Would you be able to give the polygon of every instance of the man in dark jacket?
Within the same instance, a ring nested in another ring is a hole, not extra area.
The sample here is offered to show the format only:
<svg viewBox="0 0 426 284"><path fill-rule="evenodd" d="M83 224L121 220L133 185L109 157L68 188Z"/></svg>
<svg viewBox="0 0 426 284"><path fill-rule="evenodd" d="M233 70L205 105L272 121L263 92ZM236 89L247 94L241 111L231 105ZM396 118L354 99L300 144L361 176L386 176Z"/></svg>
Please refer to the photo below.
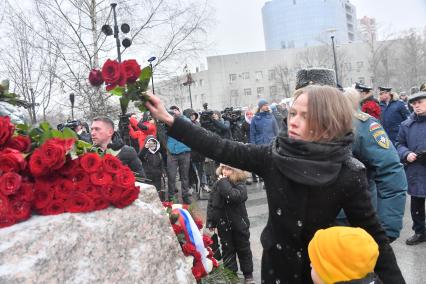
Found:
<svg viewBox="0 0 426 284"><path fill-rule="evenodd" d="M381 122L391 141L395 146L396 140L401 122L407 119L409 115L409 112L405 105L402 101L398 99L397 95L391 92L391 88L383 87L379 87L380 93L381 118Z"/></svg>
<svg viewBox="0 0 426 284"><path fill-rule="evenodd" d="M269 144L272 140L274 138L278 135L279 129L277 122L273 116L270 111L268 102L264 99L260 99L258 103L258 110L251 122L250 129L250 143L259 145L264 144Z"/></svg>
<svg viewBox="0 0 426 284"><path fill-rule="evenodd" d="M142 177L145 177L145 173L142 166L142 163L139 159L135 150L131 147L123 144L121 139L118 134L114 132L114 123L110 118L106 117L97 117L93 119L91 127L91 137L94 145L98 147L103 151L105 151L109 148L115 151L118 151L117 158L119 158L123 164L128 166L133 172Z"/></svg>
<svg viewBox="0 0 426 284"><path fill-rule="evenodd" d="M413 229L415 234L406 241L406 245L414 245L426 241L425 214L426 182L426 92L420 92L409 97L409 102L413 107L414 111L410 118L402 123L398 135L397 149L401 160L406 163L406 172L408 179L408 192L411 196L411 214L413 222Z"/></svg>

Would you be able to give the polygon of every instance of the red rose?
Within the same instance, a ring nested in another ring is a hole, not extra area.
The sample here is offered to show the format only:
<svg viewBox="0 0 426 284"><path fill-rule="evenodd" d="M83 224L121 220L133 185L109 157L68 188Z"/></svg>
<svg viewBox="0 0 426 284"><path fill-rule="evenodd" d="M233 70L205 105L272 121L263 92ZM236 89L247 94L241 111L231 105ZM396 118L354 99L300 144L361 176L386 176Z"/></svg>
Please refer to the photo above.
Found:
<svg viewBox="0 0 426 284"><path fill-rule="evenodd" d="M183 233L183 230L181 226L176 224L172 224L172 228L175 234L177 235Z"/></svg>
<svg viewBox="0 0 426 284"><path fill-rule="evenodd" d="M91 198L86 195L86 194L78 192L76 192L70 196L65 202L65 208L67 212L76 213L93 211L95 207L93 202Z"/></svg>
<svg viewBox="0 0 426 284"><path fill-rule="evenodd" d="M196 251L197 253L195 246L192 244L188 242L187 242L182 245L182 250L185 256L194 255Z"/></svg>
<svg viewBox="0 0 426 284"><path fill-rule="evenodd" d="M113 205L116 207L121 209L130 205L131 204L138 198L140 191L139 187L135 187L135 185L133 188L129 188L123 191L121 195L119 200L117 202L113 202Z"/></svg>
<svg viewBox="0 0 426 284"><path fill-rule="evenodd" d="M9 148L5 148L4 150L0 152L0 171L3 172L18 172L25 169L26 163L24 156L20 151L13 149Z"/></svg>
<svg viewBox="0 0 426 284"><path fill-rule="evenodd" d="M172 208L173 202L169 202L163 201L165 202L162 202L163 207L168 208Z"/></svg>
<svg viewBox="0 0 426 284"><path fill-rule="evenodd" d="M85 154L79 158L80 160L80 165L86 172L91 173L98 171L101 165L102 161L98 154L96 153L87 153Z"/></svg>
<svg viewBox="0 0 426 284"><path fill-rule="evenodd" d="M31 214L31 207L30 203L22 200L16 199L17 200L13 200L10 204L11 213L13 217L14 217L16 221L21 221L25 220L29 218Z"/></svg>
<svg viewBox="0 0 426 284"><path fill-rule="evenodd" d="M219 267L219 263L215 258L211 257L210 258L210 259L212 262L214 268L218 268Z"/></svg>
<svg viewBox="0 0 426 284"><path fill-rule="evenodd" d="M106 199L101 196L99 197L93 198L94 206L94 210L101 210L105 209L109 207L109 203Z"/></svg>
<svg viewBox="0 0 426 284"><path fill-rule="evenodd" d="M194 222L195 222L199 230L201 230L204 226L203 221L199 218L194 218Z"/></svg>
<svg viewBox="0 0 426 284"><path fill-rule="evenodd" d="M56 215L61 214L65 212L65 206L63 201L61 200L54 200L50 203L45 207L39 212L43 215Z"/></svg>
<svg viewBox="0 0 426 284"><path fill-rule="evenodd" d="M205 247L208 247L213 244L213 240L208 236L207 235L203 235L203 242Z"/></svg>
<svg viewBox="0 0 426 284"><path fill-rule="evenodd" d="M5 195L11 195L17 192L21 185L21 183L22 179L20 175L14 172L10 172L3 174L0 178L0 191Z"/></svg>
<svg viewBox="0 0 426 284"><path fill-rule="evenodd" d="M13 137L10 139L6 145L6 147L12 148L24 153L28 152L31 148L31 140L29 136L19 135L14 137Z"/></svg>
<svg viewBox="0 0 426 284"><path fill-rule="evenodd" d="M118 201L122 195L122 193L127 189L116 185L116 186L107 185L109 186L102 187L101 192L102 196L108 201L113 203L118 202Z"/></svg>
<svg viewBox="0 0 426 284"><path fill-rule="evenodd" d="M81 168L77 168L74 172L70 174L70 176L72 180L75 184L77 190L81 190L79 189L85 188L91 184L89 174L82 169Z"/></svg>
<svg viewBox="0 0 426 284"><path fill-rule="evenodd" d="M51 170L56 170L60 168L65 164L66 160L65 156L68 150L69 145L68 140L64 139L53 138L46 141L40 148L41 152L43 156L43 163L45 167Z"/></svg>
<svg viewBox="0 0 426 284"><path fill-rule="evenodd" d="M127 83L133 83L137 80L141 73L140 65L138 64L136 60L132 59L133 60L126 60L122 62L122 67L126 75L127 81Z"/></svg>
<svg viewBox="0 0 426 284"><path fill-rule="evenodd" d="M75 172L79 169L80 165L80 162L78 158L76 159L70 160L72 159L68 156L67 155L67 160L65 164L61 169L61 173L66 176L72 176L74 172Z"/></svg>
<svg viewBox="0 0 426 284"><path fill-rule="evenodd" d="M30 158L29 165L30 170L31 174L35 176L36 177L40 176L46 173L46 167L43 160L43 155L40 149L38 147L33 153Z"/></svg>
<svg viewBox="0 0 426 284"><path fill-rule="evenodd" d="M74 184L71 180L65 179L59 179L54 185L54 191L55 199L61 199L65 200L68 199L70 195L74 192Z"/></svg>
<svg viewBox="0 0 426 284"><path fill-rule="evenodd" d="M98 171L90 174L90 180L92 184L100 186L104 186L109 185L112 181L112 176L108 173L104 171L100 170Z"/></svg>
<svg viewBox="0 0 426 284"><path fill-rule="evenodd" d="M29 202L31 202L34 198L34 184L33 184L29 182L22 182L21 185L20 189L18 194L22 200Z"/></svg>
<svg viewBox="0 0 426 284"><path fill-rule="evenodd" d="M130 187L134 186L136 180L134 174L128 167L124 167L123 169L114 176L114 183L124 187Z"/></svg>
<svg viewBox="0 0 426 284"><path fill-rule="evenodd" d="M80 191L84 193L89 196L89 197L93 199L94 198L102 197L102 196L101 192L102 188L101 186L97 186L90 184L87 187L82 190L81 188L78 188L78 191Z"/></svg>
<svg viewBox="0 0 426 284"><path fill-rule="evenodd" d="M10 226L15 224L17 222L11 214L7 214L3 213L0 212L0 228L2 228Z"/></svg>
<svg viewBox="0 0 426 284"><path fill-rule="evenodd" d="M10 209L10 205L8 197L4 195L0 192L0 215L8 213Z"/></svg>
<svg viewBox="0 0 426 284"><path fill-rule="evenodd" d="M104 80L107 84L106 89L108 91L114 89L117 85L122 86L124 86L126 82L126 75L122 67L116 60L112 61L113 60L108 59L104 64L102 68L102 76Z"/></svg>
<svg viewBox="0 0 426 284"><path fill-rule="evenodd" d="M91 85L97 87L103 84L104 80L103 80L101 71L98 69L92 69L89 74L89 76L88 78Z"/></svg>
<svg viewBox="0 0 426 284"><path fill-rule="evenodd" d="M116 174L117 173L122 169L123 165L121 161L117 158L114 156L110 154L106 154L103 158L103 167L105 171L112 174Z"/></svg>
<svg viewBox="0 0 426 284"><path fill-rule="evenodd" d="M0 116L0 147L1 147L7 143L13 134L15 129L15 126L11 123L10 122L10 118L7 116Z"/></svg>
<svg viewBox="0 0 426 284"><path fill-rule="evenodd" d="M194 278L198 281L203 277L207 275L207 274L201 262L198 261L192 268L192 272L194 276Z"/></svg>
<svg viewBox="0 0 426 284"><path fill-rule="evenodd" d="M36 189L34 193L34 197L33 206L37 209L42 209L49 205L52 200L53 200L54 192L50 187L37 188L37 182L36 184Z"/></svg>

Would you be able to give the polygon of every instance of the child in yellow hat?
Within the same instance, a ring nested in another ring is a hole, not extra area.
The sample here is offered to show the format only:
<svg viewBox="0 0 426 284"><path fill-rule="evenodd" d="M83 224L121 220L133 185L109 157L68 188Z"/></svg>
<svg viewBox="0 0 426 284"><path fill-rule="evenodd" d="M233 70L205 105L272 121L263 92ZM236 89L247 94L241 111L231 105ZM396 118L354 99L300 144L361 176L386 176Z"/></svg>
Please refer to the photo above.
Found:
<svg viewBox="0 0 426 284"><path fill-rule="evenodd" d="M318 230L310 242L308 247L308 251L311 263L311 275L312 279L315 284L350 283L357 284L375 284L382 283L374 273L374 269L379 253L378 246L374 239L364 230L360 228L344 227L337 226L332 228Z"/></svg>

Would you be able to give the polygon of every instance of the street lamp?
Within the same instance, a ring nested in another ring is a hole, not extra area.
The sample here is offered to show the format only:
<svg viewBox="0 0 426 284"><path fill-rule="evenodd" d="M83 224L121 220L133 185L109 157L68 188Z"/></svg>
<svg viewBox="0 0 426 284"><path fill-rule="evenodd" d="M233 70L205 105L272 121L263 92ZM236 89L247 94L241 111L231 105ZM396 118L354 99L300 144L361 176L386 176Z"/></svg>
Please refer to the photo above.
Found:
<svg viewBox="0 0 426 284"><path fill-rule="evenodd" d="M147 60L149 63L151 70L151 74L152 90L153 94L155 94L154 87L153 73L153 69L152 62L157 59L155 58L157 57L153 56Z"/></svg>
<svg viewBox="0 0 426 284"><path fill-rule="evenodd" d="M117 20L116 9L117 3L111 3L110 5L113 13L113 17L114 23L113 30L110 25L106 24L102 26L101 31L107 36L115 35L114 36L115 40L116 38L117 56L118 62L121 62L121 45L125 48L127 48L131 46L132 42L130 38L126 37L122 40L121 44L120 45L119 30ZM120 28L121 28L121 31L125 34L129 33L130 29L130 27L127 23L123 23Z"/></svg>
<svg viewBox="0 0 426 284"><path fill-rule="evenodd" d="M336 85L339 86L338 73L337 61L335 49L334 35L331 36L332 46L334 61L334 67L336 75Z"/></svg>
<svg viewBox="0 0 426 284"><path fill-rule="evenodd" d="M187 65L185 65L184 70L186 74L186 82L183 83L184 86L188 86L190 102L190 106L192 110L193 107L192 100L191 89L191 85L193 82L191 74L189 69Z"/></svg>

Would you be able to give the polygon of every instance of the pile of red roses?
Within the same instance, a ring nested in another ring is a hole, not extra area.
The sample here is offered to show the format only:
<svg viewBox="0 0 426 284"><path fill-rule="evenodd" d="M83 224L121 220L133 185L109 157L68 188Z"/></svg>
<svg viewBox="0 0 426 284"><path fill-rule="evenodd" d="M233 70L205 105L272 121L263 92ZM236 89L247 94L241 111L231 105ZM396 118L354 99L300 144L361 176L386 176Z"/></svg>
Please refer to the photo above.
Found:
<svg viewBox="0 0 426 284"><path fill-rule="evenodd" d="M6 227L27 219L31 216L31 208L33 197L33 184L29 179L26 171L27 167L27 163L24 156L30 149L31 145L31 141L29 137L20 135L14 136L15 126L10 121L9 117L0 117L0 228Z"/></svg>
<svg viewBox="0 0 426 284"><path fill-rule="evenodd" d="M105 81L106 85L106 90L109 91L113 89L118 86L124 87L128 83L133 83L137 80L141 73L140 65L138 64L136 60L126 60L121 63L115 60L108 59L104 64L101 70L96 69L92 69L89 75L89 81L92 86L101 86Z"/></svg>
<svg viewBox="0 0 426 284"><path fill-rule="evenodd" d="M40 157L34 153L30 160L30 170L35 177L34 196L33 208L43 215L54 215L66 212L76 213L81 212L87 212L104 209L112 205L118 208L123 208L129 205L138 198L140 188L135 186L135 178L133 172L126 166L122 165L121 161L109 154L102 157L95 153L87 153L74 160L69 159L53 162L55 166L62 164L60 168L55 171L46 170L47 165L53 161L38 158ZM49 140L43 146L50 142L50 144L58 142ZM62 145L67 145L66 140Z"/></svg>
<svg viewBox="0 0 426 284"><path fill-rule="evenodd" d="M213 271L205 271L205 268L203 266L200 252L196 248L193 243L190 242L185 234L184 230L180 223L177 220L177 216L174 216L172 210L173 206L173 202L164 202L162 203L166 210L169 215L169 218L172 225L173 230L176 235L181 246L182 251L186 257L193 256L193 263L192 272L194 276L197 281L206 276ZM218 261L214 257L214 253L212 250L211 246L213 243L212 239L208 235L202 235L204 246L207 251L207 258L212 264L213 268L217 268L219 265ZM191 215L193 219L199 230L202 230L204 226L202 219L195 217L191 210L189 205L185 204L181 205L179 203L178 207L182 206L182 209L186 209Z"/></svg>
<svg viewBox="0 0 426 284"><path fill-rule="evenodd" d="M104 209L112 205L118 208L123 208L129 205L138 198L140 190L135 184L135 177L132 171L113 155L105 154L102 158L96 153L86 153L71 160L70 152L75 146L76 139L51 138L47 140L31 153L31 139L27 136L15 134L15 127L10 121L9 117L0 117L0 228L6 227L27 219L31 216L32 209L42 215L53 215L68 212L87 212Z"/></svg>

